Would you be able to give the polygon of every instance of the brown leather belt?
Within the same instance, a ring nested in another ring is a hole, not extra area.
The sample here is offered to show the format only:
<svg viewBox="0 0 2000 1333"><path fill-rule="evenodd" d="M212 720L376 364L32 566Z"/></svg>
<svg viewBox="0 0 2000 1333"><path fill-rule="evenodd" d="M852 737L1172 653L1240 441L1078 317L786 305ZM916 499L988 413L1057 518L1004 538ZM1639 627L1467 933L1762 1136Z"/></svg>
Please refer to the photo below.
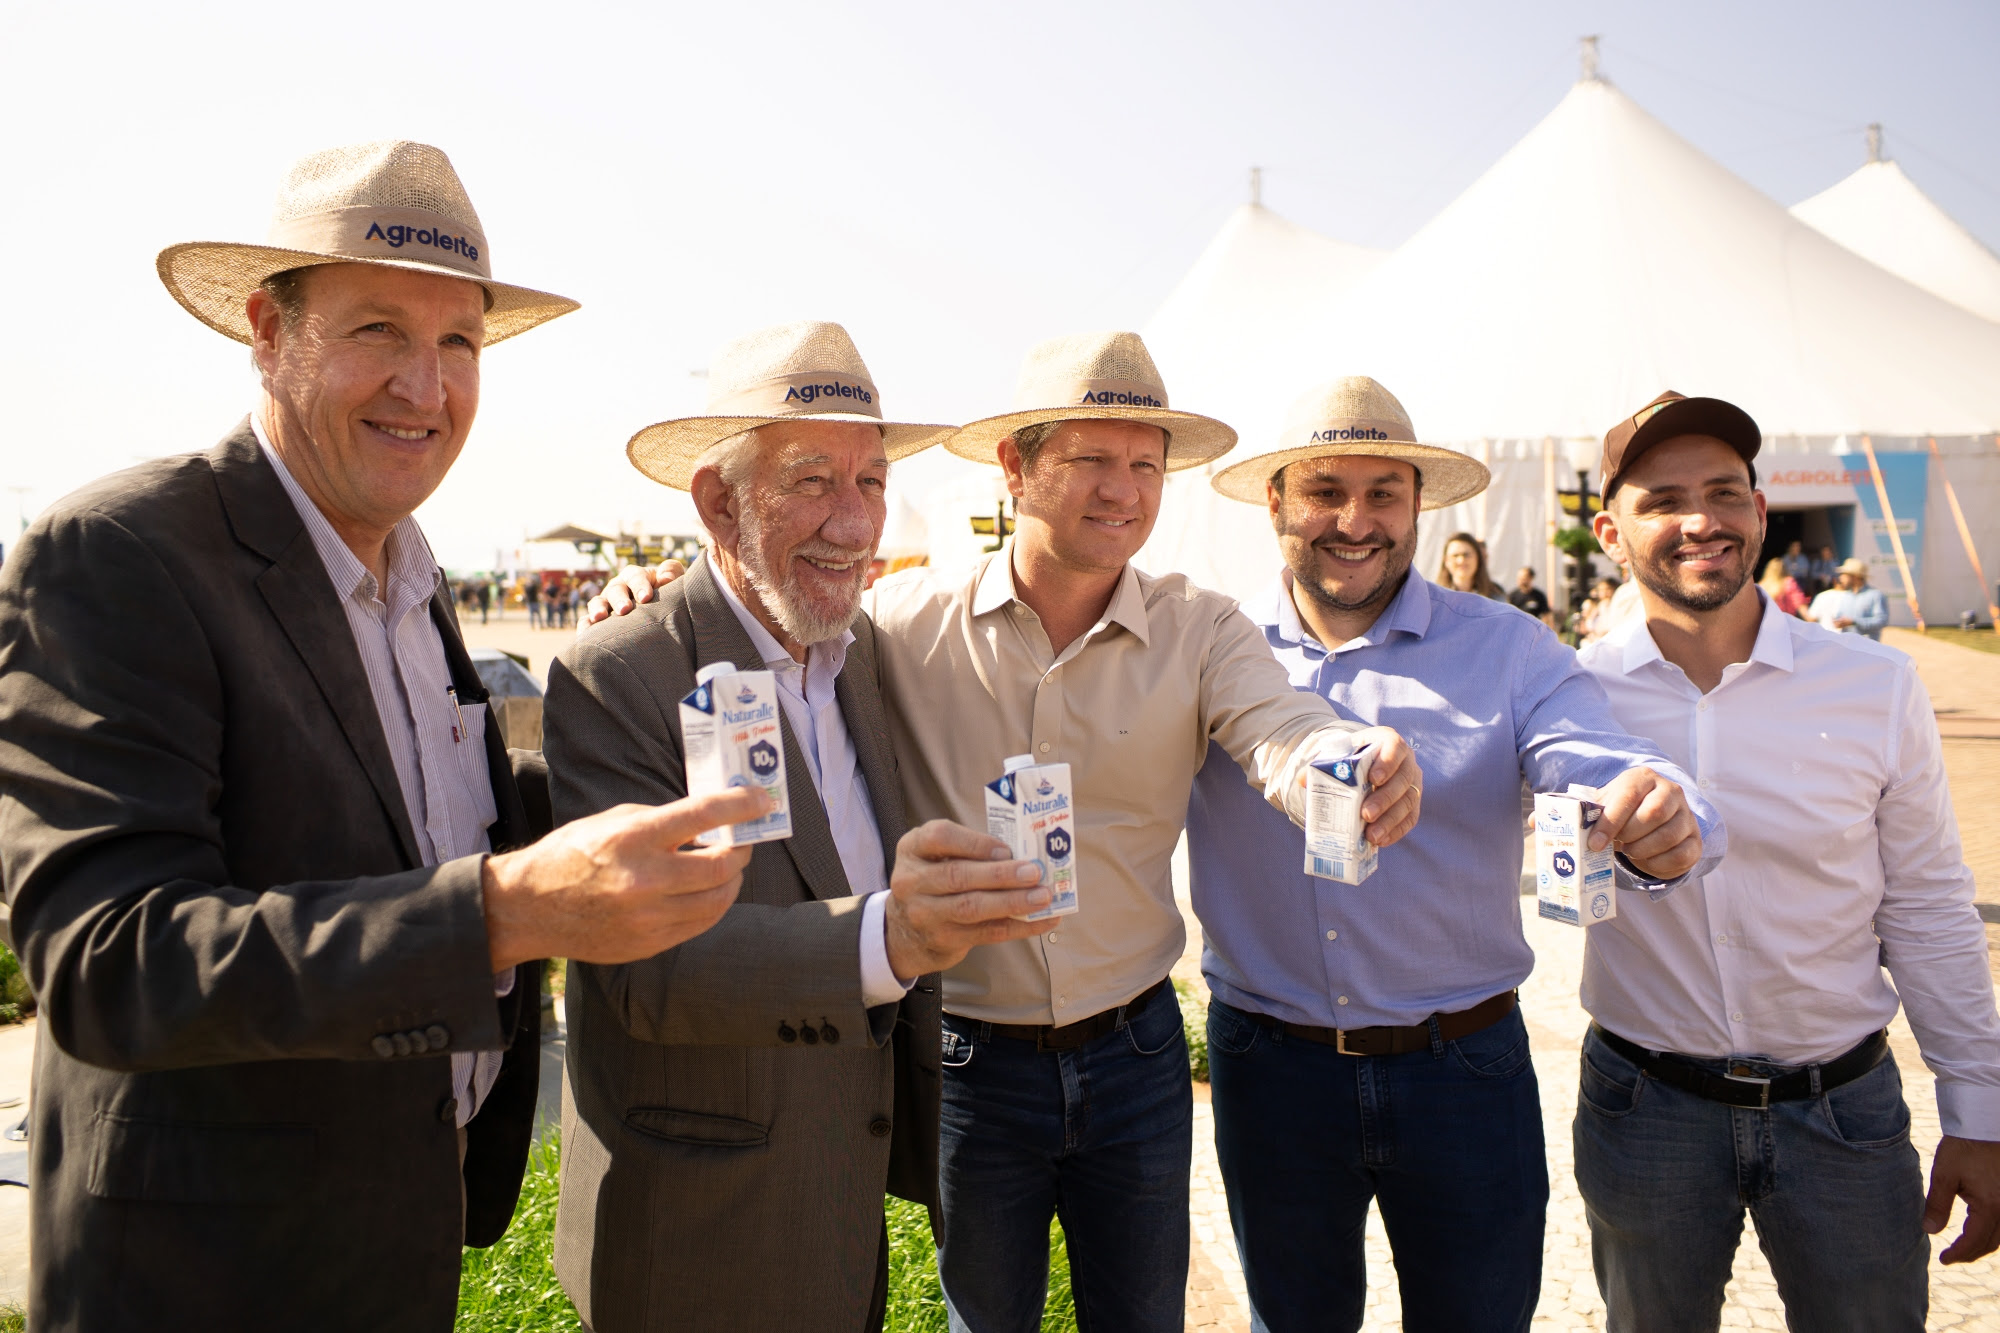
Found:
<svg viewBox="0 0 2000 1333"><path fill-rule="evenodd" d="M1334 1047L1342 1054L1361 1056L1395 1055L1431 1048L1431 1021L1436 1022L1439 1041L1457 1040L1491 1026L1511 1014L1519 1003L1516 990L1494 996L1466 1010L1434 1014L1428 1022L1407 1026L1378 1026L1345 1030L1286 1022L1265 1014L1241 1011L1262 1025L1301 1039Z"/></svg>
<svg viewBox="0 0 2000 1333"><path fill-rule="evenodd" d="M1036 1043L1039 1051L1062 1051L1076 1049L1116 1030L1123 1025L1128 1015L1144 1006L1168 984L1168 978L1162 978L1122 1005L1065 1025L1029 1025L993 1023L988 1026L993 1034Z"/></svg>

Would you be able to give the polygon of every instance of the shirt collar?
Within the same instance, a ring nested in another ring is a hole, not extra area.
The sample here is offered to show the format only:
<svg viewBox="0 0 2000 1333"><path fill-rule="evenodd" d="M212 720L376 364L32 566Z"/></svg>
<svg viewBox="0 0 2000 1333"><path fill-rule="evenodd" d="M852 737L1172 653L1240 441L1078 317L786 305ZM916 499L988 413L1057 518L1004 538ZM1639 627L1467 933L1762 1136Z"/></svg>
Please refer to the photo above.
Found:
<svg viewBox="0 0 2000 1333"><path fill-rule="evenodd" d="M805 668L777 640L740 598L720 563L710 558L711 570L723 596L767 668ZM850 627L838 639L808 646L807 652L809 660L824 654L824 659L833 676L837 676L844 666L846 650L856 639Z"/></svg>
<svg viewBox="0 0 2000 1333"><path fill-rule="evenodd" d="M1759 628L1749 660L1789 672L1795 667L1791 629L1793 618L1782 612L1760 589L1758 593L1762 610ZM1665 661L1642 614L1635 614L1613 629L1605 638L1606 646L1618 651L1621 672L1628 675L1651 662Z"/></svg>
<svg viewBox="0 0 2000 1333"><path fill-rule="evenodd" d="M1117 586L1101 620L1124 627L1144 644L1150 642L1150 625L1145 598L1136 568L1128 561L1121 571ZM1019 599L1011 565L1012 543L1011 539L1000 551L989 557L975 584L971 614L976 617L998 610Z"/></svg>
<svg viewBox="0 0 2000 1333"><path fill-rule="evenodd" d="M1387 608L1363 634L1334 648L1343 648L1353 644L1380 645L1392 634L1402 631L1423 639L1427 632L1433 610L1429 583L1412 569L1405 578L1404 584ZM1293 599L1294 578L1289 568L1284 568L1264 600L1249 611L1253 621L1273 631L1284 644L1326 650L1305 626Z"/></svg>
<svg viewBox="0 0 2000 1333"><path fill-rule="evenodd" d="M253 411L250 418L253 433L311 536L337 592L345 599L361 592L388 603L392 598L374 586L374 577L300 485L272 445L258 413ZM386 545L390 582L408 586L413 601L430 599L443 576L418 524L408 515L393 527Z"/></svg>

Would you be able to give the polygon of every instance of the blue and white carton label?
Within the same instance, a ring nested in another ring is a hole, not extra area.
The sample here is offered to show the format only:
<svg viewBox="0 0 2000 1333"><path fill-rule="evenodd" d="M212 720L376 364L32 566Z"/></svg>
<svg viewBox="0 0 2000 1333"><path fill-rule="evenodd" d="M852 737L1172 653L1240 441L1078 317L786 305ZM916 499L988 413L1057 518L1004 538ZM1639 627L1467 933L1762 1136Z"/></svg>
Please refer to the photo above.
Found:
<svg viewBox="0 0 2000 1333"><path fill-rule="evenodd" d="M743 786L761 786L774 800L774 808L762 818L715 830L703 838L713 845L744 845L788 838L792 835L776 681L770 671L739 671L724 661L700 669L696 687L679 704L688 791L691 797Z"/></svg>
<svg viewBox="0 0 2000 1333"><path fill-rule="evenodd" d="M1616 918L1615 851L1611 846L1592 852L1588 841L1603 813L1602 805L1581 796L1539 793L1535 796L1534 817L1536 872L1539 917L1583 927Z"/></svg>
<svg viewBox="0 0 2000 1333"><path fill-rule="evenodd" d="M1314 762L1306 771L1305 873L1347 884L1361 884L1377 869L1378 849L1368 841L1361 808L1374 787L1368 779L1375 748L1366 746L1352 755Z"/></svg>
<svg viewBox="0 0 2000 1333"><path fill-rule="evenodd" d="M1070 766L1066 763L1034 764L1021 755L1007 760L1005 773L983 789L989 834L1009 845L1015 859L1039 862L1042 872L1040 883L1052 891L1050 906L1019 919L1035 921L1077 913L1077 854Z"/></svg>

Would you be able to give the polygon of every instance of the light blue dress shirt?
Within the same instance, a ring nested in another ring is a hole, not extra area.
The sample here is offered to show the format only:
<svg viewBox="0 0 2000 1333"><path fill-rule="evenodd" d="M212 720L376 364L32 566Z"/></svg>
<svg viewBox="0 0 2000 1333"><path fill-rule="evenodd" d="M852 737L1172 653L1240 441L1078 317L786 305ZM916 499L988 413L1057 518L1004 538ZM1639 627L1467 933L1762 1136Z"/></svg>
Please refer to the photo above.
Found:
<svg viewBox="0 0 2000 1333"><path fill-rule="evenodd" d="M1425 775L1422 814L1416 830L1381 853L1378 870L1359 886L1305 875L1303 834L1248 787L1237 764L1212 749L1194 785L1188 824L1193 903L1204 930L1203 971L1215 996L1233 1006L1300 1023L1345 1029L1420 1023L1433 1013L1459 1011L1522 983L1535 962L1522 930L1523 781L1535 792L1604 785L1642 764L1683 785L1703 835L1702 875L1718 863L1726 843L1720 818L1687 776L1652 745L1620 730L1601 686L1544 624L1504 603L1439 588L1412 572L1390 606L1366 633L1329 653L1306 631L1291 601L1289 573L1259 604L1244 606L1298 689L1322 695L1343 718L1396 728L1412 746ZM1679 884L1640 880L1621 864L1620 886L1666 893ZM1620 911L1645 909L1644 897L1630 895Z"/></svg>

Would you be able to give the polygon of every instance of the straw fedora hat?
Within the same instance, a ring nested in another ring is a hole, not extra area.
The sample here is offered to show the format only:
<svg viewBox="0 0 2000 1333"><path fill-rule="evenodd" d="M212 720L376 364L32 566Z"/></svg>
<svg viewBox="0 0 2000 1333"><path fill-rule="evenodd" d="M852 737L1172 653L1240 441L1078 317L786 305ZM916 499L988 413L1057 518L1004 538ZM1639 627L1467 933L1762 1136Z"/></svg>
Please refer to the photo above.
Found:
<svg viewBox="0 0 2000 1333"><path fill-rule="evenodd" d="M997 443L1020 429L1045 422L1090 419L1137 421L1161 426L1170 435L1165 469L1172 471L1203 464L1227 452L1237 441L1236 431L1216 419L1168 408L1168 396L1159 373L1139 334L1128 332L1088 332L1052 338L1032 348L1023 363L1010 412L969 423L946 442L950 452L975 462L997 464Z"/></svg>
<svg viewBox="0 0 2000 1333"><path fill-rule="evenodd" d="M764 328L726 344L714 357L707 376L706 414L660 422L642 429L628 441L627 458L645 475L674 489L689 490L697 462L716 443L759 427L797 418L878 425L891 462L940 442L955 429L951 425L895 423L884 420L879 394L866 366L845 328L835 322L801 321Z"/></svg>
<svg viewBox="0 0 2000 1333"><path fill-rule="evenodd" d="M379 265L476 281L487 291L486 343L496 342L580 307L578 301L493 281L489 248L478 217L447 155L433 146L405 141L384 141L311 153L295 162L280 187L266 243L188 242L162 250L155 265L161 279L180 305L215 330L246 345L253 340L244 305L249 294L275 273L304 267L349 262Z"/></svg>
<svg viewBox="0 0 2000 1333"><path fill-rule="evenodd" d="M1372 378L1356 375L1313 388L1291 405L1275 446L1231 464L1213 476L1211 485L1226 497L1259 505L1267 503L1267 481L1289 464L1311 458L1348 455L1379 456L1408 461L1421 471L1423 510L1438 509L1467 499L1486 489L1491 479L1487 466L1457 449L1418 442L1407 412L1392 394Z"/></svg>

